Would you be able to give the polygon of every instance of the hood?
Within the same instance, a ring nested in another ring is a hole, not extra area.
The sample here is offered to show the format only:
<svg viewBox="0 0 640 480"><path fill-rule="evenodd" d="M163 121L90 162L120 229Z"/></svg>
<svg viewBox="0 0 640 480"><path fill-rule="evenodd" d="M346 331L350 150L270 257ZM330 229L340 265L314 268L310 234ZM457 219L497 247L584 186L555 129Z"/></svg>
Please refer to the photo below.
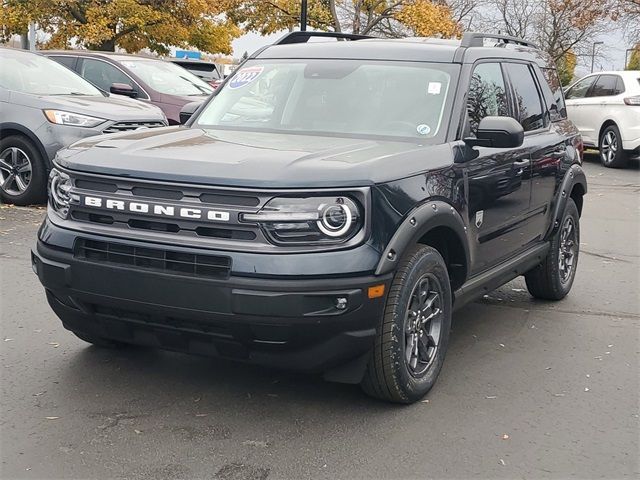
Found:
<svg viewBox="0 0 640 480"><path fill-rule="evenodd" d="M408 142L372 140L301 135L211 130L182 127L166 127L157 129L96 137L82 140L59 152L56 161L61 166L72 170L145 179L244 187L267 188L293 188L359 186L388 181L430 169L442 167L451 163L450 145L424 145Z"/></svg>
<svg viewBox="0 0 640 480"><path fill-rule="evenodd" d="M56 109L103 118L107 120L118 121L129 121L146 120L151 121L164 120L162 112L158 107L141 101L117 95L106 97L102 96L74 95L57 95L41 96L21 94L21 103L35 108L46 109Z"/></svg>
<svg viewBox="0 0 640 480"><path fill-rule="evenodd" d="M162 94L159 98L160 103L165 103L171 105L183 106L189 103L198 101L203 102L209 98L210 94L194 95L188 96L176 95Z"/></svg>

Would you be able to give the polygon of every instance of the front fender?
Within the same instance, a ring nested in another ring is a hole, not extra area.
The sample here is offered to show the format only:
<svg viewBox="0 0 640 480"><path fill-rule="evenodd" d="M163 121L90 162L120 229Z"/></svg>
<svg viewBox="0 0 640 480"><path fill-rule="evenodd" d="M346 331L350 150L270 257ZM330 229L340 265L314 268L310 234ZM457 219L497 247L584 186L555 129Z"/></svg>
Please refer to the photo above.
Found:
<svg viewBox="0 0 640 480"><path fill-rule="evenodd" d="M388 274L396 269L399 260L407 249L416 244L420 238L436 227L446 227L454 231L463 246L465 257L465 279L467 276L470 263L470 256L467 238L467 229L462 218L453 206L443 201L435 200L423 204L409 212L389 242L382 255L375 271L376 275Z"/></svg>

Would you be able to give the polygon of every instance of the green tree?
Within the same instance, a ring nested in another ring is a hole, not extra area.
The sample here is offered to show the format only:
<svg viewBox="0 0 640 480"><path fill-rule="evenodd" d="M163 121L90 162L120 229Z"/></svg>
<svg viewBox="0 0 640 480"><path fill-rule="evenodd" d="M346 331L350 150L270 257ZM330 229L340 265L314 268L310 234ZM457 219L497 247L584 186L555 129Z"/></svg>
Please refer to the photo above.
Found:
<svg viewBox="0 0 640 480"><path fill-rule="evenodd" d="M170 46L185 48L192 47L211 53L231 53L231 41L241 34L241 30L222 15L234 1L230 0L182 0L178 1L160 0L3 0L3 7L0 16L4 38L16 33L23 34L29 22L36 22L39 28L50 35L45 47L58 48L68 47L72 41L81 46L97 50L114 51L117 46L131 52L136 52L144 48L163 54L168 53Z"/></svg>
<svg viewBox="0 0 640 480"><path fill-rule="evenodd" d="M634 48L634 49L631 53L628 63L626 66L626 70L640 70L640 44L637 44Z"/></svg>
<svg viewBox="0 0 640 480"><path fill-rule="evenodd" d="M570 50L560 57L557 62L557 70L560 81L563 86L569 85L574 77L575 70L577 63L577 56Z"/></svg>

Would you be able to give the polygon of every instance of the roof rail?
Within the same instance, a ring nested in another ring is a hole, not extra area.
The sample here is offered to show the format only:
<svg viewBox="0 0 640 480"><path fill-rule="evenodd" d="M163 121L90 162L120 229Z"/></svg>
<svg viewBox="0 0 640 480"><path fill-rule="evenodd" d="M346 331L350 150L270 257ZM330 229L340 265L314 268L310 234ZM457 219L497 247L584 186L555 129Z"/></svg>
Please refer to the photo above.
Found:
<svg viewBox="0 0 640 480"><path fill-rule="evenodd" d="M358 40L370 38L375 38L369 36L356 34L352 34L337 32L326 32L304 31L294 31L286 34L274 43L273 45L278 45L300 43L307 43L311 37L316 37L336 38L338 40Z"/></svg>
<svg viewBox="0 0 640 480"><path fill-rule="evenodd" d="M515 37L498 34L469 32L464 34L461 43L461 47L480 47L484 46L484 39L493 39L498 40L505 44L515 44L532 48L538 49L537 45L531 42Z"/></svg>

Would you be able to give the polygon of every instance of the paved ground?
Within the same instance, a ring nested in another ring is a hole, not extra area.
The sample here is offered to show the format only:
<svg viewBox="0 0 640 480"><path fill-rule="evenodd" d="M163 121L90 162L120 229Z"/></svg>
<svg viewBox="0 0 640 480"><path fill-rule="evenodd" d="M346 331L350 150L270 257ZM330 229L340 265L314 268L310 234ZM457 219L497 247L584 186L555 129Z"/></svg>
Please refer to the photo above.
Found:
<svg viewBox="0 0 640 480"><path fill-rule="evenodd" d="M145 350L105 351L90 347L63 330L49 308L29 262L29 250L44 211L38 209L0 208L1 329L0 335L2 399L0 421L2 478L126 478L161 479L186 478L226 479L381 478L639 478L639 373L640 178L638 164L625 171L605 170L591 157L586 164L590 189L582 225L582 254L575 288L566 300L556 304L531 301L520 278L456 314L449 355L438 383L425 402L406 407L388 405L367 398L355 387L325 383L318 379L170 353Z"/></svg>

